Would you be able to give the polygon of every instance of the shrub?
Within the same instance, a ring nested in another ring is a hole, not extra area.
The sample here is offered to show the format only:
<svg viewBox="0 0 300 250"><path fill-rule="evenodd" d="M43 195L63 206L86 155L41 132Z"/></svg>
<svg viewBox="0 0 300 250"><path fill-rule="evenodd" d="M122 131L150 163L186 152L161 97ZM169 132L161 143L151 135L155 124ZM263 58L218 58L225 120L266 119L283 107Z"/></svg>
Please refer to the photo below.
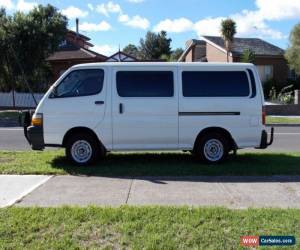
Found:
<svg viewBox="0 0 300 250"><path fill-rule="evenodd" d="M274 80L274 79L270 79L266 81L263 84L264 95L266 99L271 99L273 98L269 95L272 93L273 94L274 92L279 93L282 87L282 85L278 84L279 83Z"/></svg>
<svg viewBox="0 0 300 250"><path fill-rule="evenodd" d="M265 81L263 84L264 95L266 99L273 100L278 100L278 94L279 96L280 92L284 92L282 94L286 93L287 92L293 92L292 95L293 97L294 90L300 89L300 78L296 79L298 80L287 80L286 83L282 84L284 83L279 84L279 83L272 79Z"/></svg>
<svg viewBox="0 0 300 250"><path fill-rule="evenodd" d="M277 99L277 92L275 87L273 86L269 93L268 98L272 101L276 101Z"/></svg>
<svg viewBox="0 0 300 250"><path fill-rule="evenodd" d="M287 86L283 88L282 89L279 93L277 98L280 103L287 104L292 104L294 101L294 85L290 85L288 86Z"/></svg>

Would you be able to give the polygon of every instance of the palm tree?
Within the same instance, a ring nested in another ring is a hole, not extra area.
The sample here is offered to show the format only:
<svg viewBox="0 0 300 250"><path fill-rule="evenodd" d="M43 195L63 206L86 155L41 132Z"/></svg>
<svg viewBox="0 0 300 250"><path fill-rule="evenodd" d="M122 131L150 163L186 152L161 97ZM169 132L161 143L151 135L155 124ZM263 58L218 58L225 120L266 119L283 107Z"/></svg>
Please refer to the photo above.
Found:
<svg viewBox="0 0 300 250"><path fill-rule="evenodd" d="M221 21L221 34L224 40L227 57L227 62L229 62L229 53L231 50L232 45L234 37L234 36L236 33L236 22L229 18Z"/></svg>

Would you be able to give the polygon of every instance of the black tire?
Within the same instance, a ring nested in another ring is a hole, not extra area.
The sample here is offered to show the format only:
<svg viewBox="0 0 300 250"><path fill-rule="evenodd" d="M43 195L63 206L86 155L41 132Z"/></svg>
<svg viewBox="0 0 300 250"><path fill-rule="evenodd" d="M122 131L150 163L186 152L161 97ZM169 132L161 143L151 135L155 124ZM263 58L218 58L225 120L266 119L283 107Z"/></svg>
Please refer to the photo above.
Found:
<svg viewBox="0 0 300 250"><path fill-rule="evenodd" d="M66 157L74 164L78 166L84 166L95 163L98 157L101 156L105 155L103 147L99 144L98 140L93 135L89 134L81 133L82 134L77 134L71 135L68 139L67 138L65 152L66 150Z"/></svg>
<svg viewBox="0 0 300 250"><path fill-rule="evenodd" d="M223 162L228 158L229 150L229 142L228 138L220 133L208 133L203 136L197 141L193 152L197 159L199 159L204 162L206 163L213 164L217 164Z"/></svg>

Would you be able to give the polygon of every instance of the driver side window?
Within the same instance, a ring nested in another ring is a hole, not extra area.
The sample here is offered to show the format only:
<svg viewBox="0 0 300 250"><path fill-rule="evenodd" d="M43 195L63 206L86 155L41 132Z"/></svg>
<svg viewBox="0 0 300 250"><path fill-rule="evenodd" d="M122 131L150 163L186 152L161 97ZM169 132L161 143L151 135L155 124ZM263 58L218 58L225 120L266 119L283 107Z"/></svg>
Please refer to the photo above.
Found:
<svg viewBox="0 0 300 250"><path fill-rule="evenodd" d="M61 82L55 89L55 93L51 96L55 98L70 97L75 97L93 95L100 93L102 91L104 78L104 71L101 69L87 69L85 70L76 70L69 73Z"/></svg>

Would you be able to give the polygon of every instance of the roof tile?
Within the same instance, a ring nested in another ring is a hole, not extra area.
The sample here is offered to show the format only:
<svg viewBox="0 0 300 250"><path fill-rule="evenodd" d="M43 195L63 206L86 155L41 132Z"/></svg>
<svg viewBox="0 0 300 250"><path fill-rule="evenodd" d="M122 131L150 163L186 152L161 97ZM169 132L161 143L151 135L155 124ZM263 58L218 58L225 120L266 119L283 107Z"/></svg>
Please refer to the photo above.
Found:
<svg viewBox="0 0 300 250"><path fill-rule="evenodd" d="M280 56L284 55L284 50L259 38L234 38L234 40L232 50L233 55L239 56L243 53L245 49L249 49L255 53L255 55L263 56L261 55L270 56ZM224 41L222 37L212 36L204 36L202 37L208 40L222 48L225 48Z"/></svg>

